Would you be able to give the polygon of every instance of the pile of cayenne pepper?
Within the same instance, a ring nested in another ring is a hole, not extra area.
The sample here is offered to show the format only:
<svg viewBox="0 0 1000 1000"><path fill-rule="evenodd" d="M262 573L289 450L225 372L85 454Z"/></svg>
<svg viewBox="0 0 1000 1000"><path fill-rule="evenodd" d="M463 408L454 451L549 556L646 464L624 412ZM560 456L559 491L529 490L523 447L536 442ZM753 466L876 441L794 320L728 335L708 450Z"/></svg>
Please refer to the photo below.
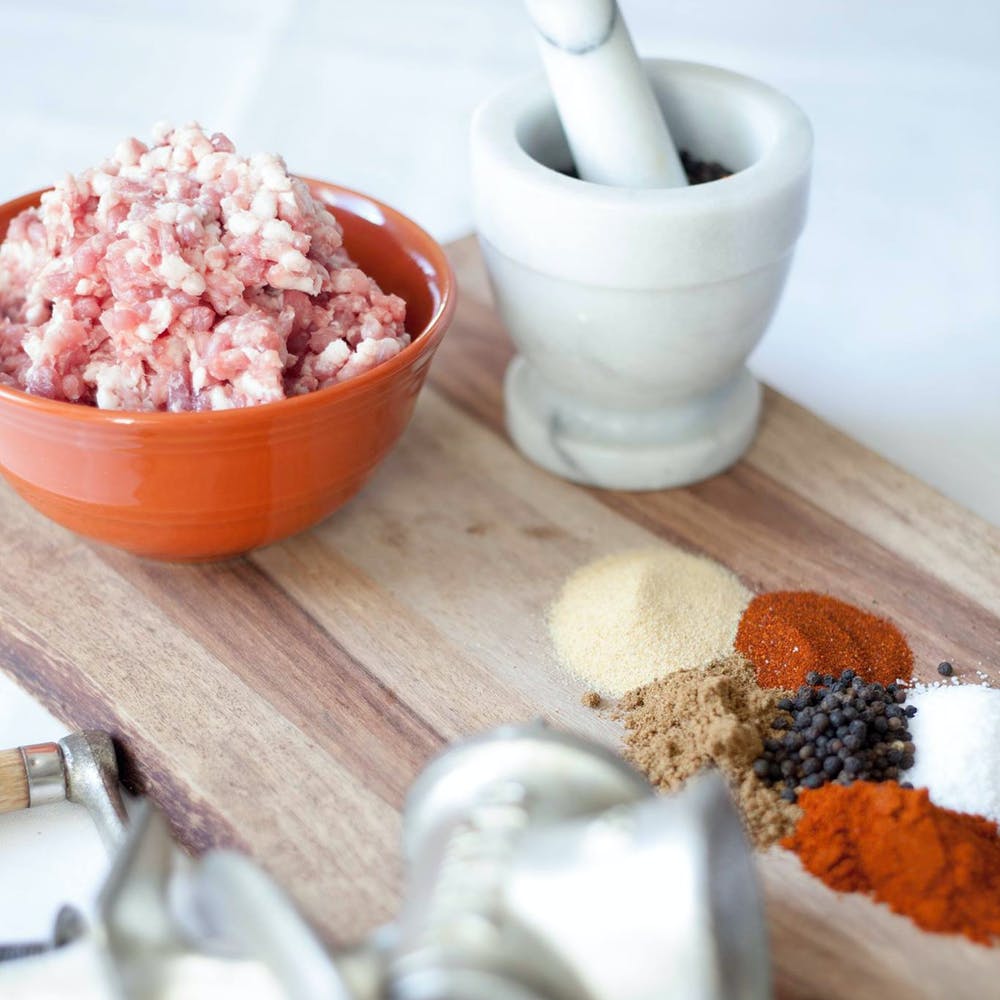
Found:
<svg viewBox="0 0 1000 1000"><path fill-rule="evenodd" d="M848 786L832 784L804 793L799 801L804 813L793 834L781 843L798 854L804 867L836 891L866 893L930 932L964 935L984 945L1000 937L1000 837L995 824L983 818L934 806L925 789L907 789L894 782L857 782Z"/></svg>

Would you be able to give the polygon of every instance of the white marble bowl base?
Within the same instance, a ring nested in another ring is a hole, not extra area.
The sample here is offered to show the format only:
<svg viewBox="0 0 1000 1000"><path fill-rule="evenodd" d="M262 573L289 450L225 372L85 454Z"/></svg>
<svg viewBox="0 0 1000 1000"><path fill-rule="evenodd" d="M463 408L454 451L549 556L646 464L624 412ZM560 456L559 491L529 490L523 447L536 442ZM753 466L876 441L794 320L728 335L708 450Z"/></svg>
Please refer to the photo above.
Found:
<svg viewBox="0 0 1000 1000"><path fill-rule="evenodd" d="M563 478L608 489L651 490L690 484L722 471L738 459L753 440L760 409L760 388L746 368L746 357L763 334L779 301L795 243L805 221L812 142L808 120L791 101L757 81L713 67L659 60L645 64L678 145L701 159L719 161L737 172L723 180L685 188L626 189L586 183L565 174L572 160L542 75L508 89L481 105L472 125L472 156L475 208L481 245L500 313L519 351L505 379L506 420L511 438L527 457Z"/></svg>
<svg viewBox="0 0 1000 1000"><path fill-rule="evenodd" d="M761 387L745 367L732 382L705 396L696 397L682 404L640 414L602 410L590 411L546 382L520 355L508 367L504 386L507 430L517 447L534 462L568 480L602 488L638 491L676 487L705 479L730 466L744 453L755 436L761 403Z"/></svg>

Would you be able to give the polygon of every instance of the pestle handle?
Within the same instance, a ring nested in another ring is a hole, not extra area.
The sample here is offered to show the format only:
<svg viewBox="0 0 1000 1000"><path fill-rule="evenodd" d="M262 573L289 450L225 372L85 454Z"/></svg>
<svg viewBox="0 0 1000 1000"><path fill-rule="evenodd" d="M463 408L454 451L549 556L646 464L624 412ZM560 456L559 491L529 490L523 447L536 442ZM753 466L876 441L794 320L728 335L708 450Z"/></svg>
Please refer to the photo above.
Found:
<svg viewBox="0 0 1000 1000"><path fill-rule="evenodd" d="M615 0L525 0L539 36L539 44L560 117L581 179L607 185L644 188L685 186L687 179L656 98Z"/></svg>

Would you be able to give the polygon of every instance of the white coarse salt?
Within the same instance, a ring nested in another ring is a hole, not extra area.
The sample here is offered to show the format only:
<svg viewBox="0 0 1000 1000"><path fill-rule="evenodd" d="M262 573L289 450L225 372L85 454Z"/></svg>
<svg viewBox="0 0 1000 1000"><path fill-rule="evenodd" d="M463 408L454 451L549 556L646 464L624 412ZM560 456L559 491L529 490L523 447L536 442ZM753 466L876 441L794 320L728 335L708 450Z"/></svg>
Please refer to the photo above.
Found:
<svg viewBox="0 0 1000 1000"><path fill-rule="evenodd" d="M936 805L958 811L980 815L1000 824L1000 689L979 684L917 685L908 693L907 704L916 707L917 713L908 723L915 749L915 766L902 774L902 779L928 789L931 799Z"/></svg>

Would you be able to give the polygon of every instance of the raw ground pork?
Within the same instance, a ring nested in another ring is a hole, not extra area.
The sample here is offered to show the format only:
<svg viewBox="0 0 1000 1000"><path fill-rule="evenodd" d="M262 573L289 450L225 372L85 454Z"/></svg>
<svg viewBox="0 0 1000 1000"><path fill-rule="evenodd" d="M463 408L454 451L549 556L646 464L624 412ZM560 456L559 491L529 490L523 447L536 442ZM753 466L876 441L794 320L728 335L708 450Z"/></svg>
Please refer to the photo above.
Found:
<svg viewBox="0 0 1000 1000"><path fill-rule="evenodd" d="M239 156L224 134L207 135L197 124L177 129L158 127L151 148L135 139L124 140L104 166L67 179L12 221L0 252L0 381L42 396L111 409L181 411L231 408L270 402L344 381L393 357L410 341L403 328L405 304L399 297L386 294L347 257L339 224L274 155Z"/></svg>

